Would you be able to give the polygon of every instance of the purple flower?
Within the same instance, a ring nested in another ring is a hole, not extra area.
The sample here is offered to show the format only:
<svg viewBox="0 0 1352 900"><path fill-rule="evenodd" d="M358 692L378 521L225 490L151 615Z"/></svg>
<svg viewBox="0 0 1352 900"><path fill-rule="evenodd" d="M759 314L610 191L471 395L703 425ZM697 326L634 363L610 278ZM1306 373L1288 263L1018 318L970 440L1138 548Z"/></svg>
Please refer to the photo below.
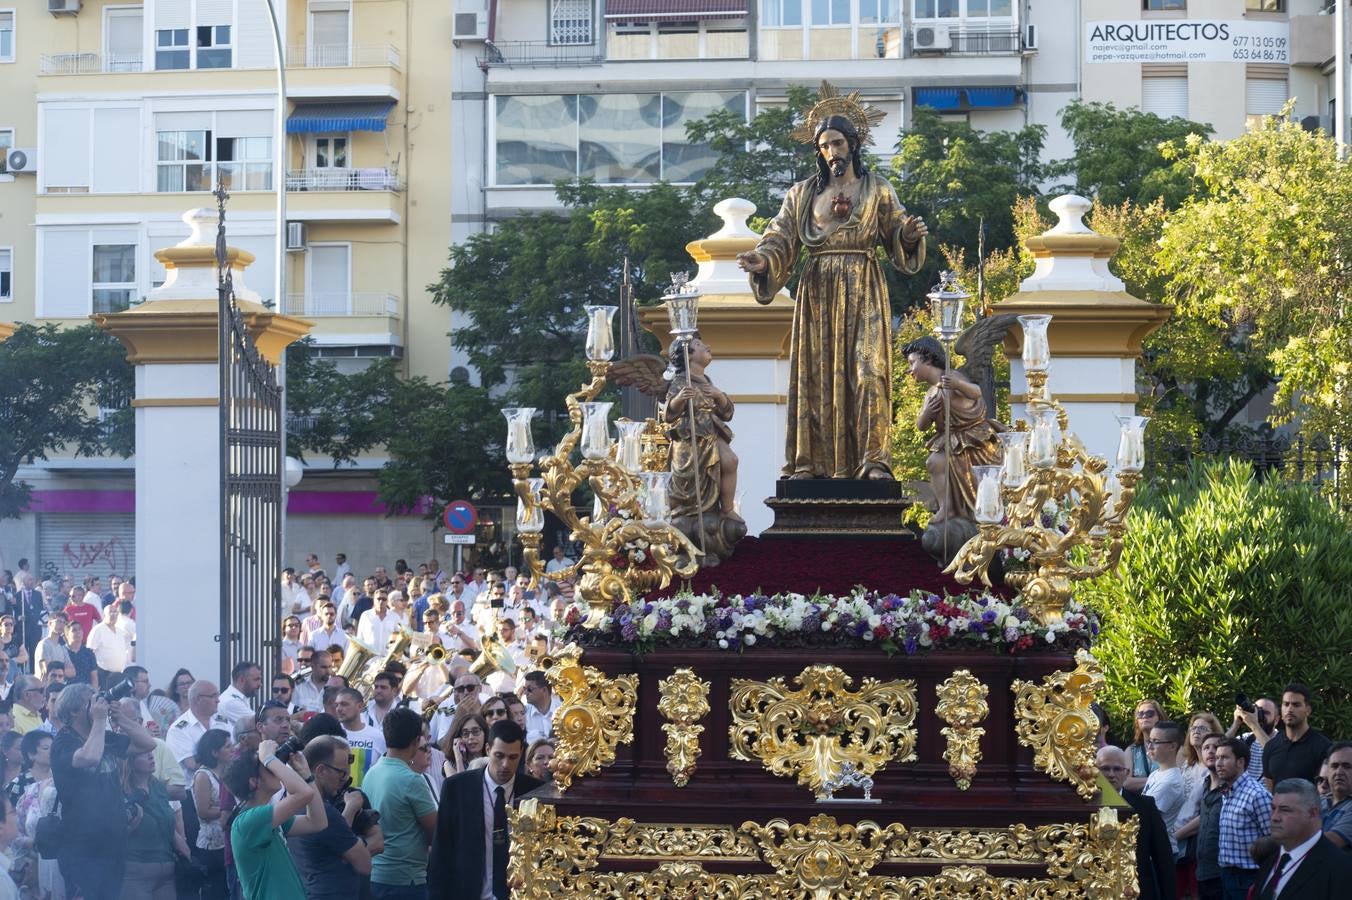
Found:
<svg viewBox="0 0 1352 900"><path fill-rule="evenodd" d="M627 641L635 641L638 636L638 630L636 624L630 620L621 625L621 637Z"/></svg>
<svg viewBox="0 0 1352 900"><path fill-rule="evenodd" d="M981 621L984 623L989 624L995 621L996 613L992 610L987 609L981 616Z"/></svg>
<svg viewBox="0 0 1352 900"><path fill-rule="evenodd" d="M985 629L985 625L980 621L973 621L969 623L967 630L972 633L982 633Z"/></svg>
<svg viewBox="0 0 1352 900"><path fill-rule="evenodd" d="M910 621L906 623L905 630L907 634L914 638L919 636L922 632L922 623L915 621Z"/></svg>
<svg viewBox="0 0 1352 900"><path fill-rule="evenodd" d="M917 652L918 646L916 640L913 638L907 638L903 644L903 648L908 655L913 655Z"/></svg>
<svg viewBox="0 0 1352 900"><path fill-rule="evenodd" d="M810 633L814 633L820 630L821 626L821 619L820 614L814 611L804 615L802 628L804 632Z"/></svg>
<svg viewBox="0 0 1352 900"><path fill-rule="evenodd" d="M677 610L681 612L685 612L688 611L690 604L688 600L683 598L677 600L675 605Z"/></svg>
<svg viewBox="0 0 1352 900"><path fill-rule="evenodd" d="M867 621L858 621L854 626L855 637L861 637L870 630Z"/></svg>
<svg viewBox="0 0 1352 900"><path fill-rule="evenodd" d="M645 615L650 614L654 608L653 603L649 602L644 604L643 613Z"/></svg>

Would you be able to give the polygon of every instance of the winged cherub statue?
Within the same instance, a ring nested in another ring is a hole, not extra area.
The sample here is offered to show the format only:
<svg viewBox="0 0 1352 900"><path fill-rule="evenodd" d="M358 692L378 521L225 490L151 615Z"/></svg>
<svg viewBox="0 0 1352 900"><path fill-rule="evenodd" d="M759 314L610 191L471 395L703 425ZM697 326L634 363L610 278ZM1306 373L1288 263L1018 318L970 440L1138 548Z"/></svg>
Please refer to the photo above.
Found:
<svg viewBox="0 0 1352 900"><path fill-rule="evenodd" d="M943 345L933 337L918 338L904 348L913 379L930 385L915 425L922 431L935 429L927 444L927 465L933 497L930 508L933 514L921 541L926 550L944 564L977 530L973 517L976 488L973 467L1001 464L1002 452L996 435L1009 429L995 419L993 351L1017 320L1016 315L999 315L980 319L960 335L954 347L967 361L957 369L950 368Z"/></svg>
<svg viewBox="0 0 1352 900"><path fill-rule="evenodd" d="M659 401L658 418L670 427L672 477L669 495L673 525L704 551L701 566L711 566L730 557L737 542L746 535L746 524L735 508L738 459L730 445L733 435L728 423L734 415L734 402L711 382L704 370L713 358L710 350L697 333L689 341L689 372L684 371L685 356L679 343L672 345L670 370L659 356L641 355L611 365L609 379L622 386L633 386Z"/></svg>

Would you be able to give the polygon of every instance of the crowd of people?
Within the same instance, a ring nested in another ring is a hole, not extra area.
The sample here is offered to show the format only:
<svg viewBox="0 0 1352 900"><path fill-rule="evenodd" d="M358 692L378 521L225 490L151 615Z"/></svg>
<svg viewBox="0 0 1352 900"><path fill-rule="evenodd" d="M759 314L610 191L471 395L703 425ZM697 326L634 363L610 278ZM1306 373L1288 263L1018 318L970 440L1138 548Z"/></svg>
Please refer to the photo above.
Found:
<svg viewBox="0 0 1352 900"><path fill-rule="evenodd" d="M1333 741L1314 726L1314 706L1310 688L1295 682L1286 685L1279 699L1238 697L1228 726L1210 711L1170 719L1159 702L1145 698L1135 705L1132 738L1123 748L1108 743L1109 725L1101 710L1097 766L1138 817L1137 870L1142 900L1334 900L1352 895L1352 741Z"/></svg>
<svg viewBox="0 0 1352 900"><path fill-rule="evenodd" d="M101 900L105 898L289 900L293 898L506 898L507 808L552 779L554 694L540 666L548 661L553 617L566 612L573 586L558 578L534 587L514 570L447 573L433 560L412 573L402 562L357 581L339 554L333 580L311 555L304 573L285 570L280 579L281 668L265 686L262 664L240 661L222 686L182 668L160 682L135 661L135 586L126 581L38 582L26 569L0 580L0 757L0 899Z"/></svg>
<svg viewBox="0 0 1352 900"><path fill-rule="evenodd" d="M238 662L224 687L179 668L161 687L135 660L135 586L118 578L37 585L30 572L0 577L0 898L282 900L343 898L481 900L508 897L509 808L552 779L555 697L545 672L555 628L573 609L568 559L557 550L538 586L513 569L446 572L435 559L412 570L402 560L358 580L340 553L332 579L311 554L302 573L287 568L279 582L280 669L266 686L259 662ZM1208 711L1171 718L1154 699L1136 704L1131 739L1114 747L1101 710L1097 765L1139 819L1137 869L1142 899L1254 900L1346 897L1352 884L1352 742L1332 740L1317 729L1311 690L1292 682L1276 698L1239 696L1228 725Z"/></svg>

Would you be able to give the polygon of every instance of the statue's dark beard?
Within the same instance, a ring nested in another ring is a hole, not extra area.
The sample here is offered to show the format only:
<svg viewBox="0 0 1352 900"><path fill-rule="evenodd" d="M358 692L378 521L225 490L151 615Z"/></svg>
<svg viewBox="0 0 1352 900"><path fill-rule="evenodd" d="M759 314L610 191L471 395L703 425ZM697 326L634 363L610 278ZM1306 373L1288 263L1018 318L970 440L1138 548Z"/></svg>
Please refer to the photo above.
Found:
<svg viewBox="0 0 1352 900"><path fill-rule="evenodd" d="M828 165L833 177L839 178L844 175L848 161L842 158L834 158L829 161Z"/></svg>

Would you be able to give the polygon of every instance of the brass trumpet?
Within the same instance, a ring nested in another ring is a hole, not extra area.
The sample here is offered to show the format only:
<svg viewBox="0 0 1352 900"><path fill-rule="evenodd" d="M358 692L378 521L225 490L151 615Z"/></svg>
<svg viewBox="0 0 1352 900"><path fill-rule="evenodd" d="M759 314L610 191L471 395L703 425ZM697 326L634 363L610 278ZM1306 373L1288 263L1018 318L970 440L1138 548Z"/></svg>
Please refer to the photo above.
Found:
<svg viewBox="0 0 1352 900"><path fill-rule="evenodd" d="M372 659L377 656L377 651L354 637L348 637L348 650L336 674L355 687L354 681Z"/></svg>

